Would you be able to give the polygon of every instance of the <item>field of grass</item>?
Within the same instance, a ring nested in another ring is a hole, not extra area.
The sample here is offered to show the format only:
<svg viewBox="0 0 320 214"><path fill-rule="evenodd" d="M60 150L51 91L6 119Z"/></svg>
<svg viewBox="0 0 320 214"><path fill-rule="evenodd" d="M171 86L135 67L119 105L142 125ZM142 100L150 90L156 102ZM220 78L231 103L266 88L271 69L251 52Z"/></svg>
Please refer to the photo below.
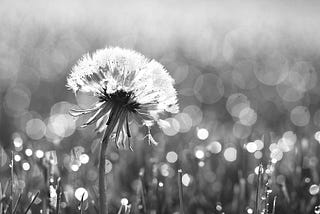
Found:
<svg viewBox="0 0 320 214"><path fill-rule="evenodd" d="M152 126L151 131L135 122L130 123L133 150L117 148L113 134L107 149L106 158L107 207L110 214L241 214L303 214L320 213L320 169L319 165L320 141L320 82L319 3L315 1L223 1L149 1L143 0L131 1L73 0L66 2L59 0L54 2L38 0L33 1L3 0L0 4L0 214L37 213L71 214L76 213L98 213L99 189L98 182L99 152L103 134L94 123L86 128L81 127L90 116L75 117L70 114L71 109L85 109L91 107L98 99L81 92L75 94L66 87L68 75L80 57L97 49L113 46L132 49L160 62L174 79L180 108L179 113L160 115L167 127ZM150 133L158 145L147 142Z"/></svg>

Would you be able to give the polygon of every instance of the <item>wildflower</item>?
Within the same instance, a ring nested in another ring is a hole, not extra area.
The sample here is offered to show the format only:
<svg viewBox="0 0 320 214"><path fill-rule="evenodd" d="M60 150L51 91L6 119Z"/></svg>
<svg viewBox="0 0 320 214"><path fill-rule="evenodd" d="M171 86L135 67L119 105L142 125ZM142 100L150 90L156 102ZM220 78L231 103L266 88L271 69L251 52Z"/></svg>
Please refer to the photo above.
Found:
<svg viewBox="0 0 320 214"><path fill-rule="evenodd" d="M99 99L91 109L73 110L72 115L77 116L88 114L92 115L83 126L86 126L95 123L98 131L104 131L100 152L99 165L99 199L100 213L107 212L105 185L105 153L109 138L115 129L115 142L117 147L121 144L125 148L125 142L128 142L128 147L132 150L130 139L131 135L129 123L134 120L148 128L147 137L150 143L155 143L150 132L150 127L156 123L160 126L166 125L165 121L160 119L160 114L164 112L177 113L178 108L176 91L173 86L174 81L162 65L154 60L150 60L135 51L123 49L117 47L98 50L91 55L87 54L81 58L73 68L67 80L67 86L75 92L82 92L89 93Z"/></svg>
<svg viewBox="0 0 320 214"><path fill-rule="evenodd" d="M164 112L177 113L178 109L176 91L173 86L174 81L162 65L154 60L150 60L135 51L115 47L98 50L91 55L89 54L84 55L73 68L67 80L67 86L75 92L86 92L98 98L98 100L91 109L72 110L72 115L77 116L88 114L93 114L83 126L84 127L96 123L97 131L103 131L110 124L112 120L116 120L115 133L115 142L118 148L121 142L123 147L125 147L124 141L128 141L130 149L131 147L130 139L131 135L129 122L134 120L148 128L147 135L149 142L155 142L150 133L150 127L155 123L162 127L165 125L164 121L160 119L159 115Z"/></svg>

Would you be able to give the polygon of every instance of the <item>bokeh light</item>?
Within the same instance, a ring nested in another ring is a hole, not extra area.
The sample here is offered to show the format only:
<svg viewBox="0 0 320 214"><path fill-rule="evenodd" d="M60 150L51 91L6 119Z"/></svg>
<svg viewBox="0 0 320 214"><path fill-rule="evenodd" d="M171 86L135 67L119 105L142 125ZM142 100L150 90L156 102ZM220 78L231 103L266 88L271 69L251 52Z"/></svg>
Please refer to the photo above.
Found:
<svg viewBox="0 0 320 214"><path fill-rule="evenodd" d="M258 160L262 158L263 157L263 153L260 151L256 151L254 154L255 159L259 159Z"/></svg>
<svg viewBox="0 0 320 214"><path fill-rule="evenodd" d="M82 165L83 164L87 164L88 163L90 159L88 155L86 154L81 154L79 158L79 159Z"/></svg>
<svg viewBox="0 0 320 214"><path fill-rule="evenodd" d="M319 186L319 185L314 184L310 186L309 189L309 193L312 195L317 195L318 194L320 189Z"/></svg>
<svg viewBox="0 0 320 214"><path fill-rule="evenodd" d="M50 131L52 133L62 138L67 137L73 134L75 130L76 126L74 118L71 115L67 114L53 114L49 119L48 124L48 128Z"/></svg>
<svg viewBox="0 0 320 214"><path fill-rule="evenodd" d="M172 151L171 151L167 153L166 158L169 163L174 163L178 160L178 156L176 152Z"/></svg>
<svg viewBox="0 0 320 214"><path fill-rule="evenodd" d="M160 171L161 175L165 177L169 177L173 176L174 172L172 168L167 164L162 164L160 167Z"/></svg>
<svg viewBox="0 0 320 214"><path fill-rule="evenodd" d="M204 128L201 128L197 130L197 137L201 140L206 140L208 138L209 134L208 130Z"/></svg>
<svg viewBox="0 0 320 214"><path fill-rule="evenodd" d="M219 76L210 73L208 74L203 74L196 79L198 80L196 80L193 88L195 96L200 102L207 104L212 104L220 100L222 97L224 93L224 87L223 83L219 77Z"/></svg>
<svg viewBox="0 0 320 214"><path fill-rule="evenodd" d="M17 154L15 155L14 156L14 161L16 162L20 162L22 158L21 157L21 156Z"/></svg>
<svg viewBox="0 0 320 214"><path fill-rule="evenodd" d="M236 93L229 96L226 103L226 107L231 116L237 117L239 118L241 111L245 109L250 107L250 102L247 97L246 95L240 93Z"/></svg>
<svg viewBox="0 0 320 214"><path fill-rule="evenodd" d="M261 140L255 140L254 143L256 144L257 148L257 150L262 150L264 147L264 142Z"/></svg>
<svg viewBox="0 0 320 214"><path fill-rule="evenodd" d="M28 148L25 150L26 157L27 156L29 157L32 156L33 152L32 149Z"/></svg>
<svg viewBox="0 0 320 214"><path fill-rule="evenodd" d="M73 172L77 172L79 170L80 166L80 165L76 163L72 163L70 166L70 168Z"/></svg>
<svg viewBox="0 0 320 214"><path fill-rule="evenodd" d="M253 209L251 208L247 208L247 210L246 210L248 214L253 214Z"/></svg>
<svg viewBox="0 0 320 214"><path fill-rule="evenodd" d="M202 111L198 106L194 105L190 105L186 107L183 110L183 112L189 115L192 121L192 126L196 126L200 124L203 118L203 113Z"/></svg>
<svg viewBox="0 0 320 214"><path fill-rule="evenodd" d="M188 114L184 113L180 113L174 116L176 117L174 117L179 123L179 131L182 133L186 133L191 130L192 124L192 119Z"/></svg>
<svg viewBox="0 0 320 214"><path fill-rule="evenodd" d="M255 124L257 120L257 115L255 111L251 108L249 107L247 107L245 108L240 111L239 118L239 120L241 124L247 126L251 126Z"/></svg>
<svg viewBox="0 0 320 214"><path fill-rule="evenodd" d="M122 198L120 202L122 203L120 204L124 206L128 205L129 202L127 198Z"/></svg>
<svg viewBox="0 0 320 214"><path fill-rule="evenodd" d="M272 150L270 156L272 163L275 163L279 161L283 158L283 152L280 150L282 149L276 148Z"/></svg>
<svg viewBox="0 0 320 214"><path fill-rule="evenodd" d="M205 162L203 161L199 161L198 166L200 167L204 167L205 166Z"/></svg>
<svg viewBox="0 0 320 214"><path fill-rule="evenodd" d="M293 124L295 124L297 126L305 126L309 123L310 119L310 114L308 108L304 106L298 106L291 110L290 118Z"/></svg>
<svg viewBox="0 0 320 214"><path fill-rule="evenodd" d="M245 126L238 122L236 122L235 124L234 122L233 129L233 134L236 138L243 139L247 138L251 133L252 130L250 126Z"/></svg>
<svg viewBox="0 0 320 214"><path fill-rule="evenodd" d="M24 162L22 165L23 170L28 171L30 170L30 164L28 162Z"/></svg>
<svg viewBox="0 0 320 214"><path fill-rule="evenodd" d="M164 127L162 128L164 129L162 129L165 134L169 136L173 136L177 134L180 130L180 125L178 120L174 118L169 118L165 120L167 122L168 126Z"/></svg>
<svg viewBox="0 0 320 214"><path fill-rule="evenodd" d="M22 147L23 143L23 139L21 137L18 133L14 133L13 136L13 143L16 148Z"/></svg>
<svg viewBox="0 0 320 214"><path fill-rule="evenodd" d="M297 138L295 134L291 131L288 131L284 133L281 139L280 138L277 144L279 148L280 149L284 152L288 152L293 149L294 146L297 140Z"/></svg>
<svg viewBox="0 0 320 214"><path fill-rule="evenodd" d="M196 149L195 150L195 157L198 159L203 159L205 156L205 154L203 150L199 148L198 148Z"/></svg>
<svg viewBox="0 0 320 214"><path fill-rule="evenodd" d="M221 143L217 141L212 141L214 142L210 142L207 146L207 148L206 146L207 150L214 154L217 154L221 152L222 148L222 147Z"/></svg>
<svg viewBox="0 0 320 214"><path fill-rule="evenodd" d="M44 152L41 150L36 150L35 153L36 157L39 158L39 159L44 157Z"/></svg>
<svg viewBox="0 0 320 214"><path fill-rule="evenodd" d="M79 201L81 201L83 195L83 199L84 201L87 200L88 196L88 193L86 189L82 187L80 187L76 189L74 193L75 198Z"/></svg>
<svg viewBox="0 0 320 214"><path fill-rule="evenodd" d="M187 187L189 186L192 181L192 179L189 174L185 173L187 174L183 174L182 177L182 184Z"/></svg>
<svg viewBox="0 0 320 214"><path fill-rule="evenodd" d="M244 59L234 64L234 69L232 72L232 79L233 81L239 88L244 89L248 89L248 90L256 88L258 84L258 82L254 74L255 69L257 69L257 66L254 60Z"/></svg>
<svg viewBox="0 0 320 214"><path fill-rule="evenodd" d="M183 169L184 205L186 210L196 213L216 212L220 213L235 212L239 206L242 212L253 213L254 197L257 183L256 168L261 161L264 165L263 182L267 182L272 190L269 200L269 212L272 208L272 199L277 196L275 213L285 213L297 209L301 204L310 212L318 206L319 184L320 108L319 71L320 41L318 2L236 1L220 1L182 2L156 1L87 2L74 0L49 2L40 0L32 1L4 0L0 5L1 24L0 41L0 128L0 166L2 191L7 185L10 190L10 173L11 151L14 155L14 185L18 187L14 194L15 201L21 192L22 197L17 208L22 209L38 191L44 189L44 173L47 167L53 193L60 178L62 191L61 212L76 213L82 195L77 188L82 187L88 199L83 205L85 213L91 213L97 205L99 154L103 132L94 125L84 128L80 126L92 116L87 114L80 118L69 115L70 109L91 109L98 100L89 94L79 92L75 94L66 88L66 77L80 56L106 46L117 46L134 49L162 63L174 80L179 100L180 112L176 114L161 114L150 133L159 144L151 147L145 143L148 131L137 122L130 123L133 152L115 148L113 134L109 143L105 166L108 185L108 200L110 211L117 212L121 205L128 206L144 190L150 214L155 211L154 205L163 205L168 213L178 213L179 206L176 173L178 167ZM39 213L44 199L42 191L29 212ZM2 199L11 198L8 189L3 195ZM140 169L144 169L144 175L139 177ZM286 190L290 199L286 199Z"/></svg>
<svg viewBox="0 0 320 214"><path fill-rule="evenodd" d="M7 113L12 116L16 116L15 117L20 115L29 108L31 96L30 98L30 91L26 88L17 87L13 87L8 89L4 99L4 106Z"/></svg>
<svg viewBox="0 0 320 214"><path fill-rule="evenodd" d="M314 136L314 137L320 144L320 131L317 131Z"/></svg>
<svg viewBox="0 0 320 214"><path fill-rule="evenodd" d="M256 143L254 142L248 142L250 143L246 144L246 148L248 152L253 153L255 153L258 149L258 147Z"/></svg>
<svg viewBox="0 0 320 214"><path fill-rule="evenodd" d="M38 119L32 119L28 121L26 125L26 132L28 136L32 139L37 140L41 139L45 134L46 129L46 125L45 124L42 120Z"/></svg>
<svg viewBox="0 0 320 214"><path fill-rule="evenodd" d="M273 85L271 86L277 85L285 80L285 79L288 75L289 71L289 64L287 58L279 52L275 51L270 54L266 55L263 64L259 64L257 69L254 70L256 76L258 80L267 85Z"/></svg>
<svg viewBox="0 0 320 214"><path fill-rule="evenodd" d="M227 147L229 148L226 148L223 154L226 161L230 162L234 162L237 158L237 151L236 149L232 147Z"/></svg>

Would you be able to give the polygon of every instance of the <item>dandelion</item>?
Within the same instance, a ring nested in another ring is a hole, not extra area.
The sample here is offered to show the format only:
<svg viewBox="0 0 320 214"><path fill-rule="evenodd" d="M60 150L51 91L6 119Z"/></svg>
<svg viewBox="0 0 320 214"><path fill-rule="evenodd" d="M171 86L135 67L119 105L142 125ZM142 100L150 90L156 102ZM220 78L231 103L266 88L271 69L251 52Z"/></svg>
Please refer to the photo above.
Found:
<svg viewBox="0 0 320 214"><path fill-rule="evenodd" d="M114 141L117 147L128 148L132 150L130 126L131 121L135 121L141 125L147 127L147 131L146 135L148 142L156 144L156 142L151 135L150 129L155 123L162 127L168 124L160 118L161 114L165 112L174 113L178 113L177 94L173 86L174 82L172 78L161 64L154 60L150 60L135 51L123 49L116 47L98 50L94 53L84 55L73 68L67 80L67 86L75 92L82 92L87 93L98 98L98 100L90 109L72 110L71 112L73 116L88 115L92 115L83 125L83 127L93 124L96 124L97 131L104 132L100 154L99 178L100 194L100 210L106 210L104 180L105 168L103 163L105 162L104 156L110 136L114 132L115 136Z"/></svg>

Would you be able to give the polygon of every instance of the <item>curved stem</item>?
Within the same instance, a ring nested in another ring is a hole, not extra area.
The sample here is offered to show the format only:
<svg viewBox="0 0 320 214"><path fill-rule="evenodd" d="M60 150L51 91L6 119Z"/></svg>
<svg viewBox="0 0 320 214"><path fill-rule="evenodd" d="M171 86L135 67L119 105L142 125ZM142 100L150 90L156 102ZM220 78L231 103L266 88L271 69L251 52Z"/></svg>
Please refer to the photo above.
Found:
<svg viewBox="0 0 320 214"><path fill-rule="evenodd" d="M114 106L112 110L111 111L110 116L113 118L110 118L110 122L106 129L103 137L100 151L99 166L99 203L100 211L99 209L100 214L108 214L107 205L106 195L105 174L105 155L109 139L119 119L119 116L121 112L121 107Z"/></svg>
<svg viewBox="0 0 320 214"><path fill-rule="evenodd" d="M180 168L178 171L178 184L179 196L180 210L179 214L184 214L184 210L183 206L184 208L183 198L183 194L182 179L182 171Z"/></svg>

